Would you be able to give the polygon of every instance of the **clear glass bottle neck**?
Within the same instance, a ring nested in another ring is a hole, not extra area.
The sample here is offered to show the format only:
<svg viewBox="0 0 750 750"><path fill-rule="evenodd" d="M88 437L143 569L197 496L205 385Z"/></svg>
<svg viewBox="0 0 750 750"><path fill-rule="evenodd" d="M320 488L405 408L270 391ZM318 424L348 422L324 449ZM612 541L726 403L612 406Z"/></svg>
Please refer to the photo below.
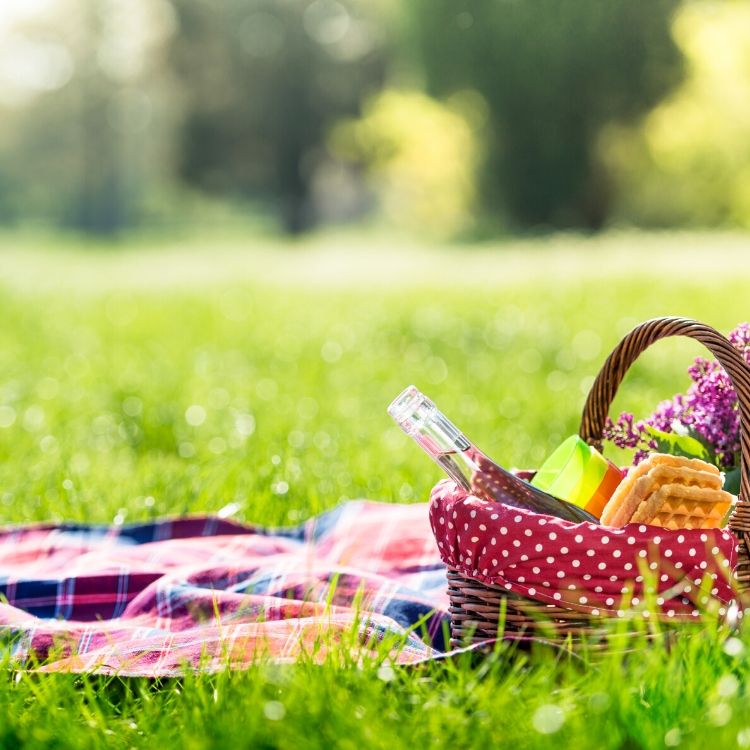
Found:
<svg viewBox="0 0 750 750"><path fill-rule="evenodd" d="M388 411L405 433L414 439L452 479L469 492L486 500L554 516L577 523L583 521L596 523L596 519L582 509L560 500L525 482L495 463L473 445L454 424L447 419L428 398L418 391L414 386L410 386L392 402Z"/></svg>
<svg viewBox="0 0 750 750"><path fill-rule="evenodd" d="M413 386L409 386L389 405L388 412L407 435L411 437L456 481L468 490L471 485L472 472L477 468L475 457L478 451L455 425L440 412L432 401Z"/></svg>

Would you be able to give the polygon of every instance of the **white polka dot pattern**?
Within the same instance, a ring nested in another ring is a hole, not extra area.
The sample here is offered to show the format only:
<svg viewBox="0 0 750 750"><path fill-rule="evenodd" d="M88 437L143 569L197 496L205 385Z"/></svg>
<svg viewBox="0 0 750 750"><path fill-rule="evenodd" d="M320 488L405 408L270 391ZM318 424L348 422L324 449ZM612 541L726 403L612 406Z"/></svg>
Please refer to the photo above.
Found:
<svg viewBox="0 0 750 750"><path fill-rule="evenodd" d="M708 593L726 605L735 599L730 581L737 561L737 539L725 529L669 531L660 527L632 524L620 529L569 522L481 500L467 493L449 480L443 480L433 489L430 505L430 520L443 561L467 577L504 587L507 591L542 602L590 613L614 615L631 606L641 605L643 616L649 607L652 613L659 609L669 617L690 619ZM460 537L457 528L464 532Z"/></svg>

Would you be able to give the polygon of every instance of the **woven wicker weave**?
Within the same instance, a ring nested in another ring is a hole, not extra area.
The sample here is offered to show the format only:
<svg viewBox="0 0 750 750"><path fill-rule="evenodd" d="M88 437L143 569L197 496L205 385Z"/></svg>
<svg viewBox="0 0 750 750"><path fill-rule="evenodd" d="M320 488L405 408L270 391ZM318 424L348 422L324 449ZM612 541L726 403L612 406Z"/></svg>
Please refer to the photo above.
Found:
<svg viewBox="0 0 750 750"><path fill-rule="evenodd" d="M731 379L739 398L741 431L741 482L738 502L728 524L739 540L738 562L735 574L739 591L746 592L750 586L750 369L738 352L723 335L709 326L690 319L666 317L647 321L628 333L607 359L595 381L585 404L579 432L582 438L599 450L602 446L602 434L609 408L628 369L643 351L658 340L673 336L685 336L703 343L721 364ZM603 620L579 611L545 604L508 592L503 588L468 578L454 569L448 570L452 640L455 645L484 641L503 635L526 634L540 635L558 642L575 640L582 636L596 636L603 633Z"/></svg>

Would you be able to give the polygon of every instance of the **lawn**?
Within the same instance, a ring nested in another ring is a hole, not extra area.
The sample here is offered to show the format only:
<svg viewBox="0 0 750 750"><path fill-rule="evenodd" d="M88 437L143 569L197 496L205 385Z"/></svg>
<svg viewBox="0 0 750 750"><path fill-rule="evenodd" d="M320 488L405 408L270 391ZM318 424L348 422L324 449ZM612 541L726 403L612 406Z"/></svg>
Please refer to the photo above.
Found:
<svg viewBox="0 0 750 750"><path fill-rule="evenodd" d="M440 472L389 421L384 407L412 381L432 397L479 445L505 465L534 466L576 427L587 389L608 352L636 321L663 314L696 317L725 331L750 317L748 239L733 235L642 235L625 233L594 238L570 236L436 250L394 239L330 235L287 246L270 239L216 238L173 243L144 240L112 246L28 236L0 236L0 507L2 523L67 519L121 523L184 512L213 512L235 502L237 519L276 525L295 523L351 497L411 503L425 500ZM503 649L478 665L465 660L404 671L378 663L352 667L343 656L322 666L281 667L260 663L250 671L164 683L19 675L8 670L0 692L0 747L374 747L579 747L750 746L750 702L743 687L750 673L746 639L696 629L681 632L671 652L655 646L630 654L568 658L546 650L524 655ZM701 348L693 342L666 341L645 354L628 377L614 406L642 413L688 383L684 369Z"/></svg>

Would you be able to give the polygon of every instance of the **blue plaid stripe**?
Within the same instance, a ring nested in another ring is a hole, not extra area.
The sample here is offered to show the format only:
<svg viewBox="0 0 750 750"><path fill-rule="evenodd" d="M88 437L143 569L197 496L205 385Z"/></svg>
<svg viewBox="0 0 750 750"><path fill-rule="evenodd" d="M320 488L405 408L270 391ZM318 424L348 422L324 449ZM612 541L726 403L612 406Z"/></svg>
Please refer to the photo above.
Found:
<svg viewBox="0 0 750 750"><path fill-rule="evenodd" d="M360 613L371 637L401 633L421 621L420 633L434 649L444 650L446 578L427 521L426 507L382 505L357 500L294 527L279 529L254 527L214 517L169 519L114 527L80 524L47 525L0 530L0 594L12 608L6 615L0 602L0 617L12 623L0 628L12 653L20 658L32 649L43 656L62 636L77 655L108 653L115 662L125 654L149 653L149 649L164 650L159 657L145 657L144 673L161 673L162 666L200 645L219 621L228 631L296 616L310 617L302 603L333 604L339 612ZM407 652L421 657L436 653L416 635L407 636ZM30 560L28 566L11 564L16 549L23 549L22 559L33 556L38 545L39 560ZM12 621L18 611L26 614L14 625ZM67 562L55 566L56 555Z"/></svg>

